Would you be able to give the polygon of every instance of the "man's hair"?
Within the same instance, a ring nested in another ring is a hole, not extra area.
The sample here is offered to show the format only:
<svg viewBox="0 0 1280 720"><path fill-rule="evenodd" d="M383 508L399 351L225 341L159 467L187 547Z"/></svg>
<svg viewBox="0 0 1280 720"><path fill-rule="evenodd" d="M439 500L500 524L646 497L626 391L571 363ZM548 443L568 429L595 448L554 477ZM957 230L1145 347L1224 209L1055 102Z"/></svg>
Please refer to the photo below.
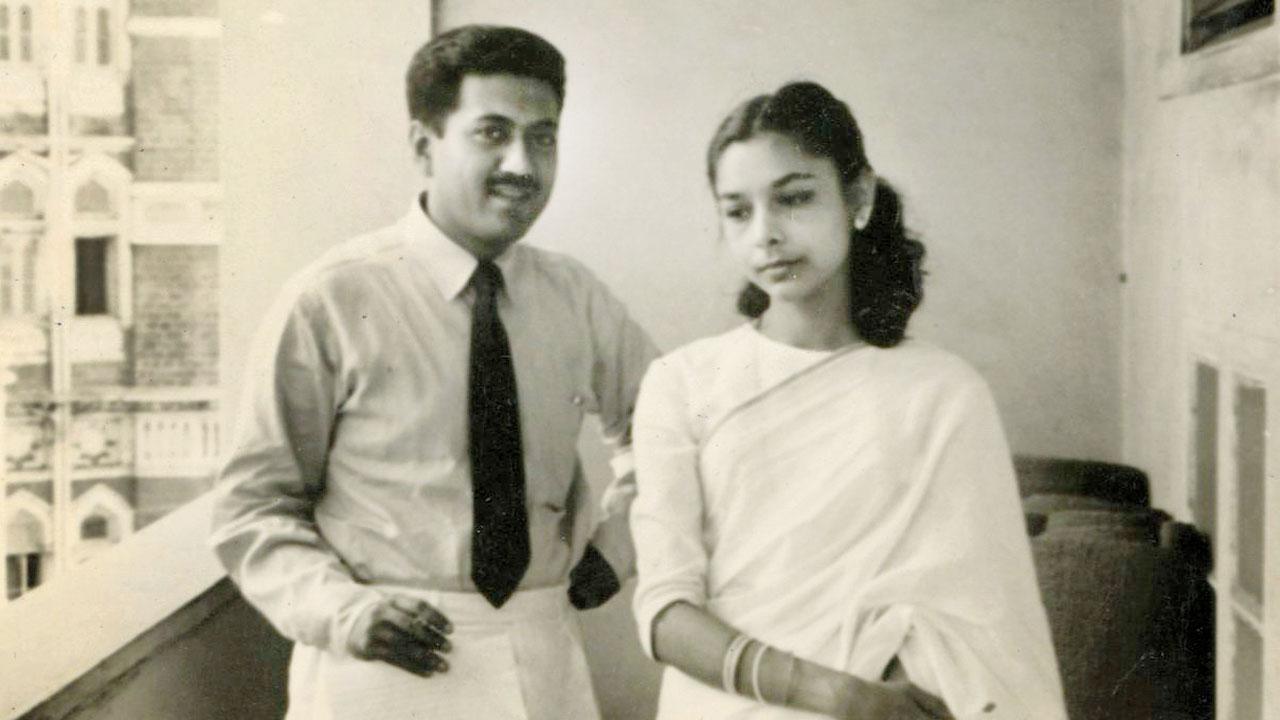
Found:
<svg viewBox="0 0 1280 720"><path fill-rule="evenodd" d="M487 25L467 25L443 33L422 46L411 60L405 77L409 115L438 131L442 131L446 119L457 107L459 89L466 75L490 75L507 74L544 81L553 89L559 102L563 105L565 89L565 64L562 54L543 37L519 28Z"/></svg>

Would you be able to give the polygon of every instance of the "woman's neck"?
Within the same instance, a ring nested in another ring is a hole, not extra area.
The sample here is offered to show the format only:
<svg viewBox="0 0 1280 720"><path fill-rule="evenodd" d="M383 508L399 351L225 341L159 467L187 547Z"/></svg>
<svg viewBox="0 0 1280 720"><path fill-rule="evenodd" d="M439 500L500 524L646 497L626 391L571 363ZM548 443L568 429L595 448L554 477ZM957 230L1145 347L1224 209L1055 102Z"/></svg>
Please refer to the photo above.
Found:
<svg viewBox="0 0 1280 720"><path fill-rule="evenodd" d="M818 350L833 350L861 341L850 322L847 301L836 303L810 303L802 305L775 301L760 319L758 325L759 331L772 340L800 348Z"/></svg>

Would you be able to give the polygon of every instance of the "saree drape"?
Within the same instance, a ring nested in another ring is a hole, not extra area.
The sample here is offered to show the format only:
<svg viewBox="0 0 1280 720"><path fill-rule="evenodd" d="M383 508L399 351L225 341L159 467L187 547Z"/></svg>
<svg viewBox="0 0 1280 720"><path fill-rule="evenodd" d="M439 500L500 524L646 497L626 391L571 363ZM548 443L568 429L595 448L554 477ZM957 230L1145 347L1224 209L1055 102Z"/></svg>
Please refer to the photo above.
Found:
<svg viewBox="0 0 1280 720"><path fill-rule="evenodd" d="M643 643L651 655L652 619L676 599L700 605L739 630L807 659L875 681L896 654L912 681L942 698L957 718L1063 718L1062 693L1043 605L1040 601L1010 459L993 400L984 381L960 359L912 340L890 350L862 346L839 351L774 383L761 372L761 343L770 342L748 327L688 346L653 365L642 389L635 425L638 495L631 513L640 571L635 603ZM805 716L723 693L669 669L665 676L659 718L777 718Z"/></svg>

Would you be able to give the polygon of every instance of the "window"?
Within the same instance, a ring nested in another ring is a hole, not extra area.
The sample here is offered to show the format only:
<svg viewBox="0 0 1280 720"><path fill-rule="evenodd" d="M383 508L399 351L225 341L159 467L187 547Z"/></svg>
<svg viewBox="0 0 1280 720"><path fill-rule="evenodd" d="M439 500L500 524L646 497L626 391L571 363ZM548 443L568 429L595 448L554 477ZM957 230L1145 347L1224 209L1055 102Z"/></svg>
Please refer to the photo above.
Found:
<svg viewBox="0 0 1280 720"><path fill-rule="evenodd" d="M0 235L0 317L25 315L33 312L32 302L34 298L31 277L33 266L29 264L29 254L21 242L22 238Z"/></svg>
<svg viewBox="0 0 1280 720"><path fill-rule="evenodd" d="M38 586L41 582L42 556L37 553L22 553L6 555L6 588L7 598L11 600Z"/></svg>
<svg viewBox="0 0 1280 720"><path fill-rule="evenodd" d="M39 250L35 236L29 240L23 258L22 273L17 282L20 287L20 295L22 302L21 310L25 314L33 314L37 311L36 300L36 281L35 277Z"/></svg>
<svg viewBox="0 0 1280 720"><path fill-rule="evenodd" d="M84 520L81 524L80 535L82 540L104 540L109 539L110 534L109 523L108 519L100 515L94 515Z"/></svg>
<svg viewBox="0 0 1280 720"><path fill-rule="evenodd" d="M0 61L7 61L11 59L11 36L9 27L10 23L10 12L8 6L4 4L0 4Z"/></svg>
<svg viewBox="0 0 1280 720"><path fill-rule="evenodd" d="M35 202L35 195L31 188L21 182L15 180L4 186L0 191L0 215L19 217L32 217L36 215Z"/></svg>
<svg viewBox="0 0 1280 720"><path fill-rule="evenodd" d="M11 505L6 514L7 524L5 528L5 569L7 598L12 599L39 585L43 576L46 549L48 545L50 520L46 503L25 491L19 491L5 499Z"/></svg>
<svg viewBox="0 0 1280 720"><path fill-rule="evenodd" d="M77 7L75 11L74 30L74 56L76 64L84 64L87 59L87 10L83 7Z"/></svg>
<svg viewBox="0 0 1280 720"><path fill-rule="evenodd" d="M34 28L32 7L28 4L17 5L11 2L0 2L0 61L16 61L24 63L32 63L34 58Z"/></svg>
<svg viewBox="0 0 1280 720"><path fill-rule="evenodd" d="M1188 505L1195 523L1211 535L1215 558L1211 580L1219 610L1216 642L1221 716L1245 720L1263 720L1265 703L1274 674L1267 671L1276 650L1274 608L1268 608L1268 587L1274 573L1274 537L1268 548L1267 505L1274 502L1275 483L1274 450L1278 447L1268 421L1268 389L1273 377L1272 349L1254 339L1231 334L1206 335L1196 340L1202 359L1191 360L1189 433L1190 461L1187 478Z"/></svg>
<svg viewBox="0 0 1280 720"><path fill-rule="evenodd" d="M1215 366L1199 361L1195 368L1193 422L1192 495L1190 502L1194 523L1210 537L1212 546L1216 547L1217 484L1218 464L1217 450L1218 434L1218 372Z"/></svg>
<svg viewBox="0 0 1280 720"><path fill-rule="evenodd" d="M19 11L20 24L19 29L19 54L22 62L29 63L33 61L33 33L32 12L30 6L24 4Z"/></svg>
<svg viewBox="0 0 1280 720"><path fill-rule="evenodd" d="M92 215L106 215L111 214L113 209L111 195L105 186L95 180L90 180L78 189L75 196L75 210L77 214Z"/></svg>
<svg viewBox="0 0 1280 720"><path fill-rule="evenodd" d="M17 233L0 230L0 316L18 316L35 314L35 272L38 250L35 233Z"/></svg>
<svg viewBox="0 0 1280 720"><path fill-rule="evenodd" d="M110 295L111 283L110 261L111 237L97 237L95 238L77 238L75 244L76 282L76 302L75 309L77 315L107 315L111 310Z"/></svg>
<svg viewBox="0 0 1280 720"><path fill-rule="evenodd" d="M75 9L72 18L72 27L73 33L72 48L74 64L87 65L92 64L102 67L114 65L114 53L117 40L110 10L99 0L84 0Z"/></svg>
<svg viewBox="0 0 1280 720"><path fill-rule="evenodd" d="M1265 506L1266 390L1260 386L1242 382L1237 385L1235 402L1236 424L1236 542L1239 550L1236 571L1236 589L1246 597L1250 604L1260 608L1265 601L1264 588Z"/></svg>
<svg viewBox="0 0 1280 720"><path fill-rule="evenodd" d="M75 299L74 312L80 316L114 316L127 325L130 319L130 246L121 236L127 229L121 219L127 215L128 189L131 178L128 171L113 158L97 153L81 157L72 166L69 185L75 189L71 198L73 214L74 266L67 269L74 272ZM120 341L102 338L84 346L104 349L109 345L116 348L109 355L118 361Z"/></svg>
<svg viewBox="0 0 1280 720"><path fill-rule="evenodd" d="M1263 387L1248 381L1239 381L1235 389L1235 543L1235 567L1231 607L1234 618L1234 717L1244 720L1262 720L1263 690L1265 579L1265 505L1266 393Z"/></svg>
<svg viewBox="0 0 1280 720"><path fill-rule="evenodd" d="M97 17L97 63L101 66L111 65L111 38L110 17L109 10L105 8L99 8L96 13Z"/></svg>
<svg viewBox="0 0 1280 720"><path fill-rule="evenodd" d="M74 561L81 562L89 559L133 533L136 512L129 502L108 484L96 484L73 501L73 527L77 527L79 543L73 552Z"/></svg>
<svg viewBox="0 0 1280 720"><path fill-rule="evenodd" d="M16 306L15 295L15 284L10 259L7 253L0 255L0 316L14 315Z"/></svg>
<svg viewBox="0 0 1280 720"><path fill-rule="evenodd" d="M1235 651L1232 664L1234 693L1234 717L1238 720L1263 720L1263 704L1262 693L1264 685L1263 664L1263 643L1258 629L1251 624L1243 621L1238 615L1234 622Z"/></svg>
<svg viewBox="0 0 1280 720"><path fill-rule="evenodd" d="M1274 15L1274 0L1184 0L1182 53L1189 53L1209 44L1231 38L1267 24Z"/></svg>

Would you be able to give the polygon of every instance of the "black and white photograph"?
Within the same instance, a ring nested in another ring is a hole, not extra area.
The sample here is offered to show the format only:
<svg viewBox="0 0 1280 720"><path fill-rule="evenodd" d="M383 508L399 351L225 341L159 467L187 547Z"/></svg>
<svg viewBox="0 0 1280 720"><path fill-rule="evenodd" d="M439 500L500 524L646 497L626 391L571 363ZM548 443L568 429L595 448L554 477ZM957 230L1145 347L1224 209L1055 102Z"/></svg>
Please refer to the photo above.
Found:
<svg viewBox="0 0 1280 720"><path fill-rule="evenodd" d="M420 0L0 0L0 720L1280 720L1280 29L1273 0Z"/></svg>

